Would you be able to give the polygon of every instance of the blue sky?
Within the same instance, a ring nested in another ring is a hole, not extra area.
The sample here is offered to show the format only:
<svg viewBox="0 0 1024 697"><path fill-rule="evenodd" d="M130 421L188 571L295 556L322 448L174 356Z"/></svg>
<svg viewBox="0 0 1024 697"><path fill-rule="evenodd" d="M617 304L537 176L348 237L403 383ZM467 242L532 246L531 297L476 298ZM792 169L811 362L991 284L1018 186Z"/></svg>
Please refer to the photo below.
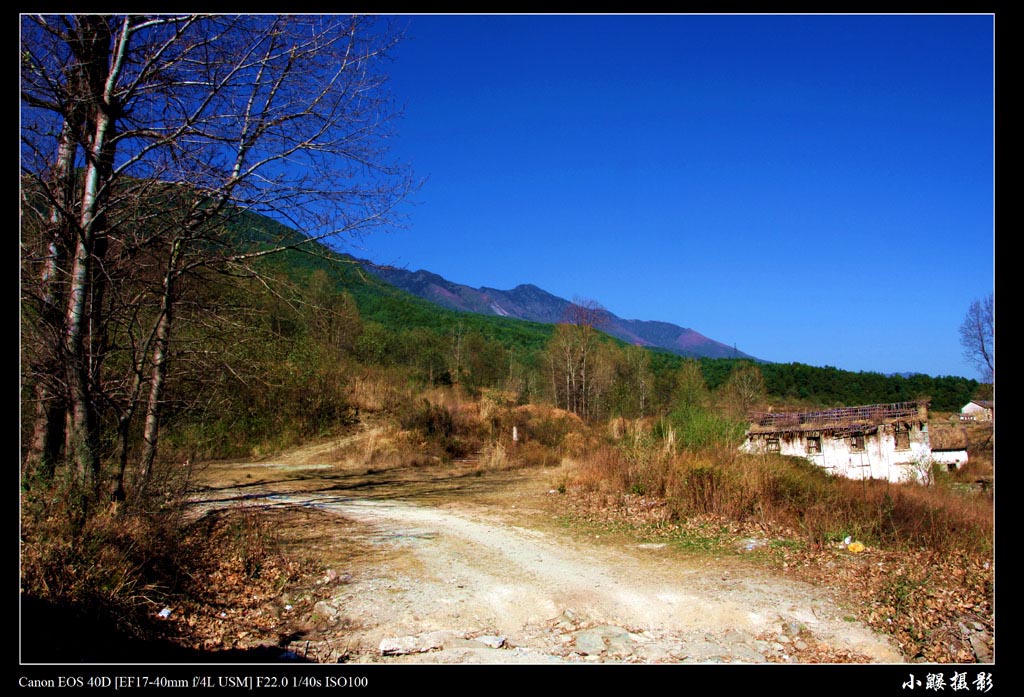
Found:
<svg viewBox="0 0 1024 697"><path fill-rule="evenodd" d="M366 237L348 251L380 263L430 270L456 282L504 289L531 282L561 297L594 299L622 318L671 321L763 359L871 371L978 376L962 356L957 330L971 302L993 290L993 17L989 15L834 16L742 15L470 16L420 15L399 18L408 33L387 68L392 95L405 108L391 152L426 180L405 210L406 228Z"/></svg>

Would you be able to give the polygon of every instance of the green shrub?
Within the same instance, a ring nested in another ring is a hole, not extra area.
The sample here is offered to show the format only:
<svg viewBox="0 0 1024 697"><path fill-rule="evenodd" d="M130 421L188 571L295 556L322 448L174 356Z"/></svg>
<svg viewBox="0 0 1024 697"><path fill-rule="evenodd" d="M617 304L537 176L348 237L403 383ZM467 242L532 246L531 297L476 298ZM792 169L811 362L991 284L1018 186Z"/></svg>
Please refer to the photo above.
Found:
<svg viewBox="0 0 1024 697"><path fill-rule="evenodd" d="M702 449L718 447L737 446L742 442L746 427L745 423L733 420L710 409L697 406L679 407L669 414L668 421L674 431L677 441L682 447L690 449Z"/></svg>

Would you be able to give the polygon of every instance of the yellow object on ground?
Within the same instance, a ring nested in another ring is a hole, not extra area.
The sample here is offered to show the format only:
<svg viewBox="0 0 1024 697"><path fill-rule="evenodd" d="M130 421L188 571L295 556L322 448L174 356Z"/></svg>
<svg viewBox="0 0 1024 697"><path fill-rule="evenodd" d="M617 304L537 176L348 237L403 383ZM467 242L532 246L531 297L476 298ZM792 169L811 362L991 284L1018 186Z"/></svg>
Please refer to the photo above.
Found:
<svg viewBox="0 0 1024 697"><path fill-rule="evenodd" d="M864 551L865 547L862 543L858 542L853 542L848 545L848 550L854 553L859 553Z"/></svg>

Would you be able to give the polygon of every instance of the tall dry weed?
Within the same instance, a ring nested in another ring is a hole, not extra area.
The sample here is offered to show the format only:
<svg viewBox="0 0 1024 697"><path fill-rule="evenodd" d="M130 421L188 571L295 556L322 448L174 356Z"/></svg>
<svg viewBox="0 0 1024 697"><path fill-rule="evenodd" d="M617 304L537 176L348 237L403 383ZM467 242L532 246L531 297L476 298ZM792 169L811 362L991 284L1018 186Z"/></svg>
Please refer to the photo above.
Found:
<svg viewBox="0 0 1024 697"><path fill-rule="evenodd" d="M412 393L406 383L404 376L396 371L376 366L364 366L360 373L353 376L346 386L348 403L359 410L372 413L393 412L412 399Z"/></svg>
<svg viewBox="0 0 1024 697"><path fill-rule="evenodd" d="M508 450L499 442L494 442L487 445L483 450L478 461L479 468L486 470L504 470L512 468L515 464Z"/></svg>
<svg viewBox="0 0 1024 697"><path fill-rule="evenodd" d="M573 485L585 491L616 492L624 492L629 486L629 462L617 447L605 444L590 452L578 460L570 459L574 469Z"/></svg>

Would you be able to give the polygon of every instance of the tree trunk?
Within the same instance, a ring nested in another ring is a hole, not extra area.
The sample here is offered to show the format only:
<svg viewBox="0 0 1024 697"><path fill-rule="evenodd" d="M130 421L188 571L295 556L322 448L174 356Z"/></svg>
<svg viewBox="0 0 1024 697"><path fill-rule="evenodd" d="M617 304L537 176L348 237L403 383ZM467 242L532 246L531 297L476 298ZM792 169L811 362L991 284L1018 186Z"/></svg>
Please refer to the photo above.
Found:
<svg viewBox="0 0 1024 697"><path fill-rule="evenodd" d="M75 478L80 494L94 493L99 466L99 459L92 436L94 432L93 413L89 389L83 335L83 327L85 320L87 286L91 256L85 236L77 244L68 301L64 350L65 360L65 376L69 393L69 401L66 420L66 454L75 471Z"/></svg>
<svg viewBox="0 0 1024 697"><path fill-rule="evenodd" d="M143 439L143 447L140 460L139 479L139 493L144 492L149 483L156 454L159 431L160 408L167 369L168 345L171 330L174 286L174 269L177 262L178 248L175 242L168 271L164 279L162 304L155 337L152 362L150 392L147 403Z"/></svg>
<svg viewBox="0 0 1024 697"><path fill-rule="evenodd" d="M88 143L86 165L72 271L65 316L64 352L68 397L65 440L66 456L74 469L78 492L82 497L94 498L98 491L100 462L98 450L96 407L92 395L90 379L90 361L86 349L93 344L87 334L90 311L89 302L95 290L93 267L97 237L105 237L103 208L109 193L113 152L114 119L109 91L112 82L110 73L111 33L105 17L88 15L80 18L78 43L74 53L81 62L83 73L75 83L79 90L73 97L82 100L88 110L85 122L88 132L83 140Z"/></svg>
<svg viewBox="0 0 1024 697"><path fill-rule="evenodd" d="M64 400L53 380L62 370L62 306L64 302L61 278L67 273L68 244L72 236L67 217L74 194L74 156L77 149L76 130L66 121L62 129L52 176L51 200L46 233L48 238L47 253L40 276L39 308L36 364L33 369L39 377L34 389L35 409L33 432L26 456L25 473L44 482L51 480L59 456L64 434L63 426Z"/></svg>
<svg viewBox="0 0 1024 697"><path fill-rule="evenodd" d="M141 360L136 360L134 366L132 384L126 404L126 411L120 415L118 422L119 460L118 469L113 483L111 497L113 501L123 502L127 499L126 485L126 476L129 458L131 425L137 411L142 385L142 369ZM149 343L147 341L139 355L144 355L148 349Z"/></svg>

